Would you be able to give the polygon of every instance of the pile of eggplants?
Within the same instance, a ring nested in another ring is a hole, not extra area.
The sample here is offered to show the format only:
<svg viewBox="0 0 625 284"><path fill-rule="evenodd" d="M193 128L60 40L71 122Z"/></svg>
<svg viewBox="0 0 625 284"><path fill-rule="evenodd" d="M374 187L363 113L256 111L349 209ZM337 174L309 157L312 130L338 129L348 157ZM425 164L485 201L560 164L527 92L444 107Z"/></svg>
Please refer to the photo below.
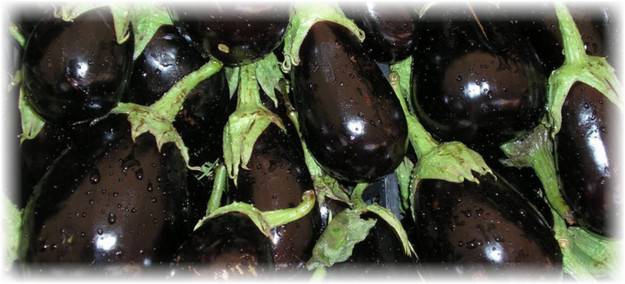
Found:
<svg viewBox="0 0 625 284"><path fill-rule="evenodd" d="M609 279L614 276L621 193L616 189L620 171L618 126L622 119L623 103L619 82L611 65L615 51L610 10L603 7L597 17L570 10L562 3L545 4L525 15L516 13L518 6L486 3L322 3L218 2L205 5L119 4L55 4L33 12L17 10L10 23L9 91L15 123L18 178L6 200L7 268L25 277L63 272L67 276L157 275L164 278L249 279L331 279L347 272L363 279L432 279L440 276L476 279L498 279L531 269L531 279Z"/></svg>

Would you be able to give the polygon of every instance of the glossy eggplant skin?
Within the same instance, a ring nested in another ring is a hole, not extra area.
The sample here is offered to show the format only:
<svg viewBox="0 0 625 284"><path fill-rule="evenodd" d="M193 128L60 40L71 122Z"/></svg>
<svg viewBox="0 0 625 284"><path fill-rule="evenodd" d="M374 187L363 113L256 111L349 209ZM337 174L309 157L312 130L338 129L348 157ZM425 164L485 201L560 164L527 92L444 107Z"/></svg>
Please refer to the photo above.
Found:
<svg viewBox="0 0 625 284"><path fill-rule="evenodd" d="M617 181L616 173L620 173L618 159L618 145L622 145L616 140L620 134L618 129L622 124L621 114L616 106L595 89L582 83L576 83L569 92L562 107L562 121L561 128L556 137L557 145L557 161L565 198L573 210L577 220L581 226L591 231L604 236L612 236L616 233L611 223L621 219L618 213L620 207L619 200L621 195L616 188Z"/></svg>
<svg viewBox="0 0 625 284"><path fill-rule="evenodd" d="M475 10L483 31L471 14L468 8L462 5L452 8L442 5L437 7L432 7L421 20L412 70L412 96L418 117L425 128L441 141L460 141L477 150L488 150L497 149L502 143L511 139L520 131L532 129L538 122L544 112L545 96L545 77L531 45L524 42L517 42L518 36L507 22L497 20L494 15L498 11L485 8Z"/></svg>
<svg viewBox="0 0 625 284"><path fill-rule="evenodd" d="M490 176L481 176L479 185L471 182L453 183L440 180L425 180L420 184L415 197L415 211L418 242L414 244L421 263L440 265L444 270L461 274L470 273L480 274L515 269L535 268L554 273L560 273L562 256L557 242L545 219L511 186L499 175L496 180Z"/></svg>
<svg viewBox="0 0 625 284"><path fill-rule="evenodd" d="M150 105L157 101L183 77L201 67L205 61L198 52L188 45L173 26L161 26L157 31L135 63L132 77L128 92L123 100L129 102L144 105ZM228 107L229 97L224 71L220 71L195 87L187 97L183 105L183 109L177 114L174 124L189 150L191 165L201 165L207 162L212 162L222 156L222 133L230 112Z"/></svg>
<svg viewBox="0 0 625 284"><path fill-rule="evenodd" d="M276 48L281 42L289 22L289 6L270 3L253 3L237 2L229 5L215 4L209 4L201 9L196 6L186 6L176 7L173 11L177 18L175 24L182 35L206 57L211 55L222 61L225 65L235 66L247 64L266 55Z"/></svg>
<svg viewBox="0 0 625 284"><path fill-rule="evenodd" d="M302 134L312 154L322 168L335 177L349 182L369 181L390 173L400 164L407 150L407 124L399 102L394 93L392 88L376 64L369 58L359 42L350 32L341 26L330 22L318 22L312 26L303 42L300 51L301 64L293 67L292 74L294 105L298 111Z"/></svg>
<svg viewBox="0 0 625 284"><path fill-rule="evenodd" d="M77 147L70 149L57 160L38 184L25 212L21 244L25 263L52 267L63 264L75 264L104 268L108 265L121 265L146 268L164 261L168 262L188 231L188 196L186 190L186 165L177 148L171 143L164 145L159 152L152 135L141 135L133 142L130 133L130 128L125 116L115 115L102 120L85 132L75 138Z"/></svg>
<svg viewBox="0 0 625 284"><path fill-rule="evenodd" d="M300 145L296 137L289 135L272 123L260 136L256 142L248 166L249 170L242 169L237 178L237 189L233 191L233 199L252 204L261 211L266 211L296 207L302 201L302 195L305 191L314 189L310 175L305 165ZM311 256L312 249L318 236L319 217L314 209L311 213L296 221L279 227L272 230L272 255L277 270L289 268L301 269Z"/></svg>
<svg viewBox="0 0 625 284"><path fill-rule="evenodd" d="M68 124L85 121L105 115L117 104L126 88L131 71L133 44L132 36L122 44L117 44L111 12L108 8L100 8L86 12L70 22L54 19L36 26L26 44L23 62L24 68L24 82L28 92L27 98L35 111L47 121L59 124Z"/></svg>
<svg viewBox="0 0 625 284"><path fill-rule="evenodd" d="M71 134L73 130L46 124L35 138L26 140L19 144L20 178L19 188L21 189L18 197L18 201L17 205L21 208L25 206L35 186L53 163L62 153L72 146L72 141Z"/></svg>
<svg viewBox="0 0 625 284"><path fill-rule="evenodd" d="M238 213L230 213L210 220L194 231L191 235L178 249L173 259L172 266L176 274L193 275L200 277L210 277L225 280L232 277L255 277L269 273L273 262L272 255L271 243L267 237L263 235L248 217Z"/></svg>
<svg viewBox="0 0 625 284"><path fill-rule="evenodd" d="M344 7L343 10L348 17L354 20L357 25L365 32L365 39L363 46L373 58L377 62L391 63L391 64L404 59L411 55L415 48L414 40L416 29L416 13L413 7L409 5L396 3L390 3L362 2L348 7Z"/></svg>

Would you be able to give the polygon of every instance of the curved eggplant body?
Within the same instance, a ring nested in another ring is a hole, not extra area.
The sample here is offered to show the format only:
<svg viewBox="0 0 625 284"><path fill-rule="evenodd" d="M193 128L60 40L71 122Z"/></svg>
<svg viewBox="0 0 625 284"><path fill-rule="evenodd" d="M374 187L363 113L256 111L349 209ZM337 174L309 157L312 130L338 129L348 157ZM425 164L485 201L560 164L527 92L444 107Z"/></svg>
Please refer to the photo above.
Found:
<svg viewBox="0 0 625 284"><path fill-rule="evenodd" d="M419 186L415 199L415 211L418 241L415 246L421 262L427 265L440 265L440 268L462 274L467 273L487 273L492 271L533 268L555 273L560 271L562 258L559 246L547 223L537 210L499 176L495 182L493 177L481 176L479 185L471 182L453 183L440 180L424 180Z"/></svg>
<svg viewBox="0 0 625 284"><path fill-rule="evenodd" d="M301 63L293 68L292 75L294 86L294 104L298 111L303 136L311 152L317 161L327 172L340 179L355 182L372 180L391 172L397 167L404 157L407 147L407 124L399 102L395 95L391 86L375 63L369 59L359 42L344 28L331 22L320 22L313 25L305 39L300 51Z"/></svg>
<svg viewBox="0 0 625 284"><path fill-rule="evenodd" d="M260 211L268 211L295 207L301 202L303 193L314 188L310 175L305 165L299 143L272 123L263 133L255 143L251 158L248 164L249 170L240 170L237 182L238 186L233 193L233 199L253 204ZM319 225L318 216L314 211L294 222L279 227L272 230L273 241L272 246L273 257L276 269L289 268L301 268L310 257L311 252L318 234L316 229Z"/></svg>
<svg viewBox="0 0 625 284"><path fill-rule="evenodd" d="M544 111L545 97L545 76L530 44L516 41L518 37L507 22L493 20L486 10L476 16L481 19L479 23L474 19L466 8L445 9L445 6L436 6L431 8L421 21L413 63L412 94L418 116L425 128L442 141L459 141L479 150L488 150L497 149L500 144L513 138L518 132L534 128Z"/></svg>
<svg viewBox="0 0 625 284"><path fill-rule="evenodd" d="M365 40L362 45L376 61L381 62L394 63L408 57L415 49L414 39L416 31L416 11L409 5L394 3L386 3L382 4L373 2L362 2L343 9L346 15L354 20L359 27L365 32Z"/></svg>
<svg viewBox="0 0 625 284"><path fill-rule="evenodd" d="M180 80L185 76L201 67L205 61L198 52L188 45L173 26L161 26L134 64L134 69L128 94L124 100L130 102L143 105L151 105L159 99ZM189 148L190 164L195 165L201 165L206 162L212 162L222 156L222 133L228 117L228 109L229 97L224 72L220 71L194 88L187 97L183 105L183 109L177 115L174 125L180 134L185 144Z"/></svg>
<svg viewBox="0 0 625 284"><path fill-rule="evenodd" d="M70 23L57 19L36 26L27 43L24 56L24 82L28 92L27 98L36 112L48 121L60 124L68 124L100 117L108 113L117 103L125 90L131 71L133 44L132 36L122 44L117 44L111 12L106 7L86 12Z"/></svg>
<svg viewBox="0 0 625 284"><path fill-rule="evenodd" d="M118 264L142 267L148 267L170 259L175 250L187 233L188 211L188 198L186 190L186 165L177 148L171 144L164 145L159 153L154 138L150 135L142 135L132 142L129 126L125 116L114 116L101 121L76 141L78 146L70 149L58 159L38 184L25 212L21 246L26 253L24 259L27 263L46 266L66 264L99 265Z"/></svg>
<svg viewBox="0 0 625 284"><path fill-rule="evenodd" d="M269 239L263 235L247 216L236 213L231 213L211 219L195 231L191 235L178 249L173 259L174 269L182 273L202 277L210 277L216 279L226 280L230 278L245 277L256 277L269 272L272 263L271 246Z"/></svg>
<svg viewBox="0 0 625 284"><path fill-rule="evenodd" d="M620 113L616 106L600 93L593 88L581 83L576 83L569 92L562 107L562 122L561 129L557 135L557 148L558 166L566 200L572 208L580 225L587 229L604 236L610 236L614 234L612 222L620 220L618 213L620 207L619 200L622 195L616 188L616 173L620 173L617 161L619 143L615 140L620 133L617 128L621 127Z"/></svg>
<svg viewBox="0 0 625 284"><path fill-rule="evenodd" d="M240 65L247 64L266 55L276 48L281 42L289 22L289 9L287 5L278 5L270 3L246 3L242 2L228 5L210 4L202 9L195 6L179 7L174 10L177 16L176 25L183 36L207 57L211 55L228 65Z"/></svg>

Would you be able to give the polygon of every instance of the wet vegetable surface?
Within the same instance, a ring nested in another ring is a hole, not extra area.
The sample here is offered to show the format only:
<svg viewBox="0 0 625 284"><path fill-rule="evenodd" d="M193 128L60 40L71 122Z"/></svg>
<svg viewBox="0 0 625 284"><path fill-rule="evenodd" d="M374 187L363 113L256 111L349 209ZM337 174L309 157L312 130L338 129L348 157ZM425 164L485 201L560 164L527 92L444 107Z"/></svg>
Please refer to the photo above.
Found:
<svg viewBox="0 0 625 284"><path fill-rule="evenodd" d="M303 191L313 189L312 181L304 162L300 146L295 139L272 123L263 133L256 142L248 166L249 170L242 169L239 173L237 187L233 192L233 199L252 204L261 211L266 211L296 207L301 202ZM297 221L279 227L272 230L272 254L277 270L289 267L301 267L309 258L315 240L318 235L319 217L314 210L310 213Z"/></svg>
<svg viewBox="0 0 625 284"><path fill-rule="evenodd" d="M155 34L135 63L131 83L125 101L131 102L143 105L150 105L159 99L183 77L201 67L205 61L197 51L190 47L172 26L162 26ZM222 156L221 150L222 130L227 120L229 109L229 99L226 81L223 70L196 86L186 98L182 109L177 115L174 125L182 137L185 144L190 150L190 163L194 165L200 165L206 162L212 162Z"/></svg>
<svg viewBox="0 0 625 284"><path fill-rule="evenodd" d="M177 18L176 25L181 33L206 56L210 54L228 65L239 65L249 63L269 53L279 45L285 33L289 20L289 11L288 6L269 3L231 3L230 5L214 4L201 8L188 6L184 7L178 7L173 10Z"/></svg>
<svg viewBox="0 0 625 284"><path fill-rule="evenodd" d="M187 274L202 277L210 277L223 280L245 276L254 277L268 273L272 262L271 243L246 216L236 213L232 213L214 218L199 228L179 247L173 260L173 269L183 275Z"/></svg>
<svg viewBox="0 0 625 284"><path fill-rule="evenodd" d="M446 269L459 273L497 270L529 267L555 273L560 269L561 258L560 249L549 226L537 210L533 207L499 176L496 181L491 177L482 176L479 185L470 182L460 183L451 183L439 180L424 180L419 186L415 199L415 215L417 219L417 236L418 242L414 244L421 262L428 264L440 264Z"/></svg>
<svg viewBox="0 0 625 284"><path fill-rule="evenodd" d="M152 136L142 135L133 143L125 116L114 116L100 122L76 141L79 146L72 149L59 158L39 183L26 211L22 244L26 253L24 261L40 263L126 264L141 267L147 267L171 259L172 254L181 242L186 228L188 204L186 189L186 166L178 150L170 144L165 144L159 153Z"/></svg>
<svg viewBox="0 0 625 284"><path fill-rule="evenodd" d="M294 67L292 74L294 103L299 115L303 136L317 162L327 171L337 178L352 181L371 180L391 172L401 161L407 149L407 126L401 107L390 85L374 62L370 60L355 37L342 27L329 22L321 22L312 26L301 47L300 54L302 61L300 65Z"/></svg>
<svg viewBox="0 0 625 284"><path fill-rule="evenodd" d="M618 212L620 193L614 189L615 183L615 178L614 174L620 172L618 163L615 158L618 157L617 150L618 141L615 135L619 135L615 127L621 126L620 112L608 99L591 87L577 82L568 93L562 109L562 126L560 131L557 135L557 148L558 166L563 186L565 197L573 209L580 224L584 227L594 232L605 236L615 234L609 230L612 221L619 220Z"/></svg>
<svg viewBox="0 0 625 284"><path fill-rule="evenodd" d="M414 40L416 28L416 14L412 5L403 5L396 3L387 3L383 4L371 2L363 3L365 2L343 7L343 10L348 17L354 19L357 25L365 31L365 40L363 45L377 62L388 62L393 63L408 57L414 49Z"/></svg>
<svg viewBox="0 0 625 284"><path fill-rule="evenodd" d="M29 91L28 99L36 112L46 120L58 123L72 123L95 118L104 115L114 107L125 90L131 71L133 44L132 38L121 45L117 43L110 10L102 8L86 12L71 22L55 20L43 25L37 25L29 39L25 49L24 62L25 85Z"/></svg>
<svg viewBox="0 0 625 284"><path fill-rule="evenodd" d="M517 132L530 129L537 124L544 111L545 97L545 78L531 46L524 42L516 42L518 37L507 23L494 21L492 15L495 11L485 9L476 9L479 24L463 4L456 8L440 9L438 5L429 10L425 17L421 18L417 39L417 50L414 54L412 88L412 94L418 117L426 129L441 140L446 141L458 140L478 149L495 149L502 143L514 137Z"/></svg>

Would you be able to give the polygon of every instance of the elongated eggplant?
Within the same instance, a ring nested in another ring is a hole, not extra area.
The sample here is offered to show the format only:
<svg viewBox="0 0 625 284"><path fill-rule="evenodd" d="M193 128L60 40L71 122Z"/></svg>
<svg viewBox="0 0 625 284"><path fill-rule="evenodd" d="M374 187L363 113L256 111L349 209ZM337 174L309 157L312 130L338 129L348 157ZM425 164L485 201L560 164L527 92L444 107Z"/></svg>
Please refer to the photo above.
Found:
<svg viewBox="0 0 625 284"><path fill-rule="evenodd" d="M270 272L273 261L271 244L268 238L261 233L248 217L237 213L231 213L214 218L205 223L192 234L178 249L173 260L173 268L176 274L189 274L201 277L210 277L225 280L240 277L255 277L265 275Z"/></svg>
<svg viewBox="0 0 625 284"><path fill-rule="evenodd" d="M212 55L228 65L240 65L247 64L266 55L278 46L281 42L289 22L289 6L269 3L246 3L242 2L228 5L220 4L210 4L206 7L188 6L177 7L174 11L176 16L176 25L182 35L206 57Z"/></svg>
<svg viewBox="0 0 625 284"><path fill-rule="evenodd" d="M248 164L249 170L240 170L237 180L237 189L232 191L234 200L250 203L260 210L265 211L296 207L301 202L303 192L313 189L313 184L308 171L305 165L300 146L296 138L283 132L280 128L272 123L260 136L254 145L251 158ZM310 257L313 246L318 235L317 229L319 225L318 216L313 212L294 222L279 227L272 230L272 249L273 259L277 270L288 268L301 268Z"/></svg>
<svg viewBox="0 0 625 284"><path fill-rule="evenodd" d="M413 58L412 94L418 116L424 127L442 141L460 141L480 151L498 149L499 145L512 138L520 131L533 129L544 112L545 96L545 77L532 47L527 42L517 42L518 36L507 22L496 20L494 15L497 11L486 10L489 7L475 7L475 18L467 6L449 7L443 5L432 7L421 20L417 43L418 47Z"/></svg>
<svg viewBox="0 0 625 284"><path fill-rule="evenodd" d="M115 115L101 121L75 139L77 147L72 148L60 157L37 185L34 194L25 211L22 237L20 245L25 254L23 259L27 264L53 268L57 265L68 264L80 264L105 268L109 263L137 267L149 267L164 261L168 262L188 231L185 230L188 219L188 196L186 190L186 165L177 148L172 144L164 144L159 153L154 137L150 135L140 135L134 142L131 137L129 124L125 116Z"/></svg>
<svg viewBox="0 0 625 284"><path fill-rule="evenodd" d="M123 100L142 105L150 105L159 99L184 76L200 68L205 61L197 51L190 47L178 33L173 26L161 26L148 43L142 54L136 59L129 91ZM177 115L174 125L182 137L185 144L189 149L191 165L200 165L206 162L211 162L222 156L222 149L221 145L223 128L227 121L229 110L228 106L229 98L225 76L223 70L195 87L187 97L183 105L183 109Z"/></svg>
<svg viewBox="0 0 625 284"><path fill-rule="evenodd" d="M102 116L115 107L126 87L131 71L133 44L132 36L122 44L117 43L112 15L108 8L99 8L84 13L70 22L54 19L36 26L26 45L24 57L24 82L28 92L27 98L35 111L47 121L62 124L68 124L87 120Z"/></svg>
<svg viewBox="0 0 625 284"><path fill-rule="evenodd" d="M415 47L414 40L416 29L416 10L409 5L397 3L388 3L365 2L342 8L347 16L355 20L356 24L365 31L365 40L363 45L370 55L378 62L393 63L406 58L413 53Z"/></svg>
<svg viewBox="0 0 625 284"><path fill-rule="evenodd" d="M293 68L292 75L294 103L298 112L303 136L311 152L321 167L335 177L352 182L375 179L393 171L403 159L407 149L407 124L400 105L390 85L374 62L369 58L359 42L346 28L330 22L318 22L312 26L300 49L301 64Z"/></svg>
<svg viewBox="0 0 625 284"><path fill-rule="evenodd" d="M595 89L582 83L576 83L569 92L562 107L562 124L561 129L557 135L557 160L565 198L573 210L580 225L589 230L605 236L609 236L615 233L612 223L620 219L618 212L620 207L619 199L621 195L616 188L616 173L620 172L619 168L617 147L621 144L615 140L620 133L616 130L621 124L620 113L616 106Z"/></svg>
<svg viewBox="0 0 625 284"><path fill-rule="evenodd" d="M511 186L500 176L481 176L479 184L469 182L455 183L439 180L425 180L421 182L415 196L415 211L418 242L414 244L421 262L427 265L438 265L449 272L463 273L476 273L480 274L503 270L535 268L545 272L560 273L562 256L553 232L541 214Z"/></svg>

